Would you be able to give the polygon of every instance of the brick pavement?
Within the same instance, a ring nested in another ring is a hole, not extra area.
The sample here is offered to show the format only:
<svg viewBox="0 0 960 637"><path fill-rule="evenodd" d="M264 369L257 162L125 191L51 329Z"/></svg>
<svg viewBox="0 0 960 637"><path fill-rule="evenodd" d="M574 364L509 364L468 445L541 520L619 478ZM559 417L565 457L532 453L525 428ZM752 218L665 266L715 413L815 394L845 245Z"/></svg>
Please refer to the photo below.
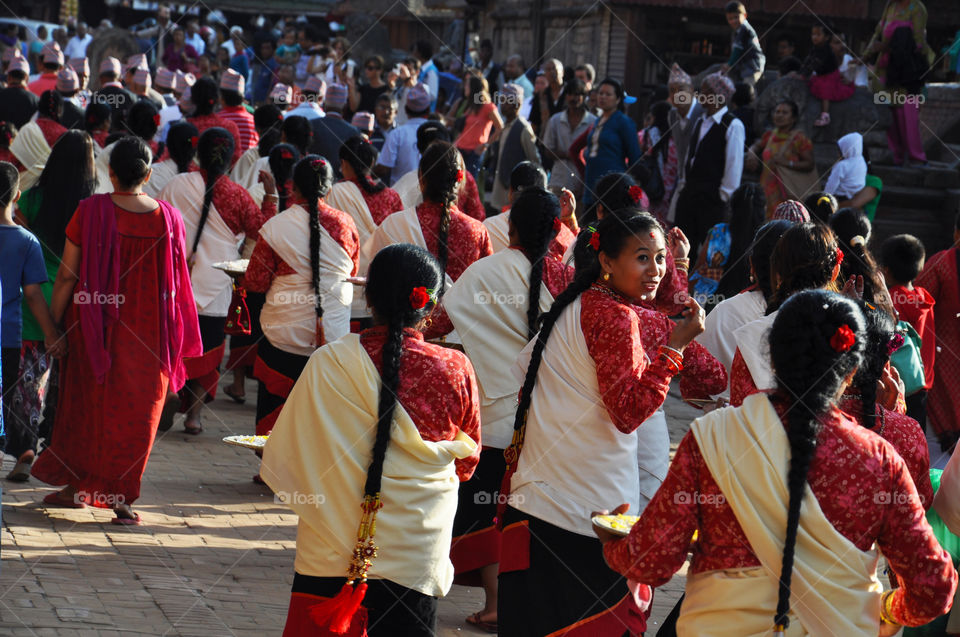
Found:
<svg viewBox="0 0 960 637"><path fill-rule="evenodd" d="M183 434L179 423L156 442L145 476L141 497L135 507L146 523L141 527L111 526L112 511L97 509L74 510L46 507L40 500L53 489L34 480L22 485L3 482L2 566L0 570L0 635L101 637L134 635L263 637L281 635L293 573L296 516L274 500L269 489L250 481L258 467L254 453L220 443L224 435L252 433L255 407L218 399L205 414L205 432L196 437ZM456 586L440 605L440 636L484 634L465 624L464 618L482 606L483 590ZM680 574L657 593L649 636L671 608L685 582ZM692 410L670 397L667 408L674 444L682 436ZM13 464L8 456L3 467L4 475ZM248 383L247 396L255 396L254 384Z"/></svg>

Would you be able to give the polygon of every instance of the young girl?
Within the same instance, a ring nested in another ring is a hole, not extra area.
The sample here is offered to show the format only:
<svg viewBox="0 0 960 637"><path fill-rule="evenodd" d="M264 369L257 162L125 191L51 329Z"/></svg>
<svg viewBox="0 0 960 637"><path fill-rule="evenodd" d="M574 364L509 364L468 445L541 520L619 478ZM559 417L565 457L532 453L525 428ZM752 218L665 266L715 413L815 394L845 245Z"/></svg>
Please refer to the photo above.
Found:
<svg viewBox="0 0 960 637"><path fill-rule="evenodd" d="M590 503L608 498L629 502L633 511L639 510L660 484L638 470L641 431L662 404L672 378L685 366L690 372L680 377L685 397L722 391L726 376L719 364L691 340L703 330L703 311L693 299L687 300L683 319L675 325L663 315L637 307L636 302L652 303L666 269L666 244L663 230L649 213L621 217L611 214L577 238L575 280L555 300L536 337L523 351L513 372L526 373L514 422L514 440L505 453L510 494L504 514L498 612L500 636L544 635L561 632L589 616L590 628L578 627L590 635L638 634L646 628L643 613L650 600L628 595L626 581L608 569L589 525ZM661 450L665 469L670 447L667 438Z"/></svg>
<svg viewBox="0 0 960 637"><path fill-rule="evenodd" d="M830 122L829 105L831 101L837 102L847 100L853 95L855 88L853 84L847 82L839 70L839 63L830 45L832 30L822 24L815 24L811 29L811 41L814 47L804 62L799 74L807 79L810 91L813 96L821 100L821 113L813 125L819 127L827 126Z"/></svg>
<svg viewBox="0 0 960 637"><path fill-rule="evenodd" d="M452 585L453 569L449 556L459 482L469 480L480 457L480 418L477 383L470 361L460 352L425 342L421 333L443 284L443 274L435 258L423 248L407 244L388 246L378 253L369 267L366 294L376 325L359 335L351 334L325 345L310 357L289 396L264 451L263 478L278 495L284 493L315 494L321 501L296 498L289 505L299 517L294 580L284 635L368 634L372 637L431 637L436 634L438 597L445 595Z"/></svg>
<svg viewBox="0 0 960 637"><path fill-rule="evenodd" d="M269 434L293 385L316 348L340 338L348 333L353 288L345 279L357 274L359 246L357 228L348 214L330 207L324 200L332 184L333 170L329 162L318 155L307 155L296 164L293 173L293 190L290 196L291 207L264 224L244 279L244 286L248 291L266 293L266 300L260 316L260 324L265 338L258 344L255 374L260 381L257 405L257 435Z"/></svg>
<svg viewBox="0 0 960 637"><path fill-rule="evenodd" d="M840 159L832 168L825 185L824 190L839 199L850 199L865 187L867 175L867 164L862 155L863 145L863 139L860 133L853 132L845 135L837 141Z"/></svg>

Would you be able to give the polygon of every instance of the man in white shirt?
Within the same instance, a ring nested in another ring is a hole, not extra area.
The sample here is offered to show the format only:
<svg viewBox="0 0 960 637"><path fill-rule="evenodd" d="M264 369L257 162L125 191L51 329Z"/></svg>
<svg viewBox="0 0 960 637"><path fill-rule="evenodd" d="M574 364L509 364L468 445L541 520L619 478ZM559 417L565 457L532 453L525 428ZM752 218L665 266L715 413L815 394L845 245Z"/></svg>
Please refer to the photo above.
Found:
<svg viewBox="0 0 960 637"><path fill-rule="evenodd" d="M676 223L690 240L691 254L695 254L712 226L725 220L730 197L740 184L742 174L745 132L743 124L728 111L727 104L734 92L733 82L720 72L705 77L699 90L699 99L704 111L694 128L685 162L686 182L678 197L676 209Z"/></svg>
<svg viewBox="0 0 960 637"><path fill-rule="evenodd" d="M432 60L433 54L433 46L428 41L420 40L414 44L411 51L421 64L418 81L426 85L429 91L431 98L430 111L433 112L436 108L436 104L439 91L439 76L437 67Z"/></svg>
<svg viewBox="0 0 960 637"><path fill-rule="evenodd" d="M203 55L206 49L206 42L200 34L199 22L197 18L190 18L186 23L186 43L193 47L199 56Z"/></svg>
<svg viewBox="0 0 960 637"><path fill-rule="evenodd" d="M504 79L504 83L513 83L519 85L523 90L523 100L531 100L534 94L534 89L533 85L525 75L525 67L523 59L519 54L514 54L509 57L504 64L502 73Z"/></svg>
<svg viewBox="0 0 960 637"><path fill-rule="evenodd" d="M65 58L82 58L86 57L86 52L87 48L94 37L88 31L88 26L83 22L79 22L76 27L76 35L70 39L65 48L64 52Z"/></svg>
<svg viewBox="0 0 960 637"><path fill-rule="evenodd" d="M375 171L381 179L388 180L391 185L408 172L418 169L420 156L416 143L417 138L416 133L420 125L427 121L425 117L430 111L431 96L425 84L417 84L408 91L405 108L407 116L407 122L387 134Z"/></svg>
<svg viewBox="0 0 960 637"><path fill-rule="evenodd" d="M323 79L317 76L311 76L308 77L300 94L301 102L294 108L283 112L283 117L298 116L304 117L308 120L323 118L325 114L322 106L327 87Z"/></svg>

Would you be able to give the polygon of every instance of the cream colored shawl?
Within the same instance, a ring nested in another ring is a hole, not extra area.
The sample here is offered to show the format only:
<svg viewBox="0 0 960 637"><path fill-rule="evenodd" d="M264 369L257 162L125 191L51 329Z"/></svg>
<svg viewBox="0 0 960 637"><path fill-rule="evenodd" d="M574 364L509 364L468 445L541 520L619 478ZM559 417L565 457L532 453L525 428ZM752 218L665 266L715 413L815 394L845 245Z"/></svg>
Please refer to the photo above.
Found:
<svg viewBox="0 0 960 637"><path fill-rule="evenodd" d="M29 122L21 128L10 144L10 151L26 169L20 174L20 190L24 192L36 185L45 166L47 160L51 152L51 148L44 137L41 128L34 122Z"/></svg>

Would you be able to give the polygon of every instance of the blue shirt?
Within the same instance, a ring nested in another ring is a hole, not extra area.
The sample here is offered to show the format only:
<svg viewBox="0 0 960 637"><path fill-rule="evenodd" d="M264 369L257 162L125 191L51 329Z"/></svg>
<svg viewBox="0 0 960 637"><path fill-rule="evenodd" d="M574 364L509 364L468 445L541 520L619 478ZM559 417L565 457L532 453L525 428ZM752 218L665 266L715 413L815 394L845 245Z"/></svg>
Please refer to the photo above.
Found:
<svg viewBox="0 0 960 637"><path fill-rule="evenodd" d="M623 172L640 160L642 155L634 122L623 111L615 111L606 122L601 125L599 119L595 122L587 139L584 152L585 164L585 185L584 202L589 205L597 199L592 191L600 177L613 172Z"/></svg>
<svg viewBox="0 0 960 637"><path fill-rule="evenodd" d="M252 92L252 96L254 104L260 104L266 101L276 78L276 71L279 67L278 63L272 56L269 60L263 61L259 65L255 67L255 74Z"/></svg>
<svg viewBox="0 0 960 637"><path fill-rule="evenodd" d="M2 310L0 310L0 348L21 347L21 303L23 286L42 283L48 280L40 243L33 234L19 226L0 225L0 286L2 286Z"/></svg>

